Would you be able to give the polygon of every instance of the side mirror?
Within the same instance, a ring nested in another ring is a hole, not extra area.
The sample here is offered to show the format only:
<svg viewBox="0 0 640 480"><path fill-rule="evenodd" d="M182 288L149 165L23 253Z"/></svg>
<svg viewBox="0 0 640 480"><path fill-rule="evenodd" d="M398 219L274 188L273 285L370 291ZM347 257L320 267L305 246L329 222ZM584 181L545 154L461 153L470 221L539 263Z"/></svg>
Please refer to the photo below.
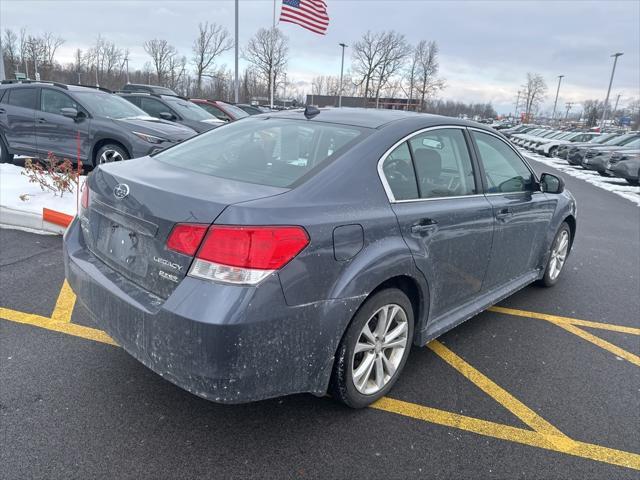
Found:
<svg viewBox="0 0 640 480"><path fill-rule="evenodd" d="M540 178L540 186L542 191L546 193L557 194L561 194L564 190L565 184L562 178L552 174L547 173L543 173Z"/></svg>
<svg viewBox="0 0 640 480"><path fill-rule="evenodd" d="M160 112L159 115L161 119L172 121L175 120L175 116L172 113L168 112Z"/></svg>
<svg viewBox="0 0 640 480"><path fill-rule="evenodd" d="M66 108L61 108L60 111L62 115L69 118L76 119L79 117L79 113L77 109L68 107Z"/></svg>

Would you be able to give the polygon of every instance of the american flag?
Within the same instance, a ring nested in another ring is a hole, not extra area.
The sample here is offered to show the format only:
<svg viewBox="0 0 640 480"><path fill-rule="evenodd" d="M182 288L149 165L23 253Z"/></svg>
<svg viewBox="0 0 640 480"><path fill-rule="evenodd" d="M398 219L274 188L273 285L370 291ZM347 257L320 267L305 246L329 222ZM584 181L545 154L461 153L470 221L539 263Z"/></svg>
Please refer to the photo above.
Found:
<svg viewBox="0 0 640 480"><path fill-rule="evenodd" d="M327 13L327 7L324 0L283 0L280 17L280 21L292 23L299 25L315 33L325 35L329 22L329 17Z"/></svg>

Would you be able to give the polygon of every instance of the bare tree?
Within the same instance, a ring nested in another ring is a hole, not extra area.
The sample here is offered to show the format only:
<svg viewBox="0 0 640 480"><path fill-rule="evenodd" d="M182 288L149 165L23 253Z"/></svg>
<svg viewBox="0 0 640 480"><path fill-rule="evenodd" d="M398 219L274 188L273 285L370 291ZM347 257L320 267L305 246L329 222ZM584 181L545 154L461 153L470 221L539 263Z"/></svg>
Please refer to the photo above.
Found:
<svg viewBox="0 0 640 480"><path fill-rule="evenodd" d="M424 111L425 101L429 99L438 91L444 88L444 81L438 77L439 67L438 57L439 49L435 41L428 42L423 39L416 47L416 54L418 61L416 91L420 97L420 111Z"/></svg>
<svg viewBox="0 0 640 480"><path fill-rule="evenodd" d="M175 67L175 58L178 54L176 48L163 39L152 39L144 43L144 49L149 56L151 56L153 65L155 69L158 83L162 85L174 65Z"/></svg>
<svg viewBox="0 0 640 480"><path fill-rule="evenodd" d="M123 50L119 48L113 43L98 35L95 46L88 50L85 56L85 61L88 66L88 70L92 71L94 78L86 81L89 83L94 80L99 84L111 87L118 87L121 81L120 77L122 72L122 67L125 54Z"/></svg>
<svg viewBox="0 0 640 480"><path fill-rule="evenodd" d="M55 54L59 47L64 44L65 40L58 36L54 36L51 32L45 32L41 39L42 46L43 52L43 57L44 63L51 67L54 63Z"/></svg>
<svg viewBox="0 0 640 480"><path fill-rule="evenodd" d="M597 100L586 100L582 103L583 107L583 116L585 120L587 127L592 127L596 125L599 119L602 115L604 107L604 102Z"/></svg>
<svg viewBox="0 0 640 480"><path fill-rule="evenodd" d="M407 43L404 35L397 33L393 31L389 31L381 36L380 61L374 72L373 78L375 87L376 108L378 105L381 91L387 87L392 79L402 68L406 59L412 49Z"/></svg>
<svg viewBox="0 0 640 480"><path fill-rule="evenodd" d="M13 78L19 66L20 60L17 40L17 36L11 29L5 29L2 41L2 45L3 59L5 67L6 77L9 78Z"/></svg>
<svg viewBox="0 0 640 480"><path fill-rule="evenodd" d="M544 98L547 90L547 86L546 83L541 75L529 72L527 75L526 83L522 86L524 90L525 116L528 122L530 120L532 115L536 112L538 107Z"/></svg>
<svg viewBox="0 0 640 480"><path fill-rule="evenodd" d="M248 62L252 64L257 72L267 84L267 92L271 91L271 85L272 77L275 86L274 91L276 90L279 83L279 79L284 76L286 69L288 58L288 38L278 29L267 29L261 28L250 40L245 51L243 52L243 56Z"/></svg>
<svg viewBox="0 0 640 480"><path fill-rule="evenodd" d="M233 48L234 44L226 28L215 23L211 24L205 21L205 25L200 22L198 36L192 45L193 57L192 61L195 66L196 76L196 92L200 95L202 87L202 78L215 64L216 58L223 53Z"/></svg>

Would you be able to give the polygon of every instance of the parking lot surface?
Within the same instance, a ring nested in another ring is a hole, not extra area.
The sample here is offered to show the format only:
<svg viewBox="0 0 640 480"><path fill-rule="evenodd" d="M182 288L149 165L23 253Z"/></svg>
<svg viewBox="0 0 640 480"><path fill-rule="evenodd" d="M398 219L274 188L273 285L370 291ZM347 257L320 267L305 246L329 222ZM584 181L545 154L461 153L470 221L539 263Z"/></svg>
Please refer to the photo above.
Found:
<svg viewBox="0 0 640 480"><path fill-rule="evenodd" d="M640 404L640 210L631 201L566 175L565 181L578 200L578 231L574 248L559 282L552 290L532 285L424 347L413 349L404 373L388 397L364 411L349 410L328 398L300 395L237 406L218 405L194 396L170 384L130 357L99 330L64 282L60 237L0 229L0 477L4 479L45 478L372 478L516 478L637 479L640 468L639 418ZM534 161L536 170L554 171Z"/></svg>

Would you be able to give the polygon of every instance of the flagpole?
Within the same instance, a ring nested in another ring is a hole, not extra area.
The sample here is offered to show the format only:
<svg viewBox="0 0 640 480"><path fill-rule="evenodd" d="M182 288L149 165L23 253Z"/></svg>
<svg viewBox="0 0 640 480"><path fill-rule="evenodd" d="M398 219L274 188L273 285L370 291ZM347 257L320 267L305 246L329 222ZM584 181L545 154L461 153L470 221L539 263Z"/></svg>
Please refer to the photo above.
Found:
<svg viewBox="0 0 640 480"><path fill-rule="evenodd" d="M236 104L239 102L239 67L238 63L239 51L239 0L235 0L235 69L234 100Z"/></svg>
<svg viewBox="0 0 640 480"><path fill-rule="evenodd" d="M275 71L274 59L275 39L276 17L276 0L273 0L273 24L271 34L271 53L270 84L270 108L273 109L274 107L274 91Z"/></svg>

